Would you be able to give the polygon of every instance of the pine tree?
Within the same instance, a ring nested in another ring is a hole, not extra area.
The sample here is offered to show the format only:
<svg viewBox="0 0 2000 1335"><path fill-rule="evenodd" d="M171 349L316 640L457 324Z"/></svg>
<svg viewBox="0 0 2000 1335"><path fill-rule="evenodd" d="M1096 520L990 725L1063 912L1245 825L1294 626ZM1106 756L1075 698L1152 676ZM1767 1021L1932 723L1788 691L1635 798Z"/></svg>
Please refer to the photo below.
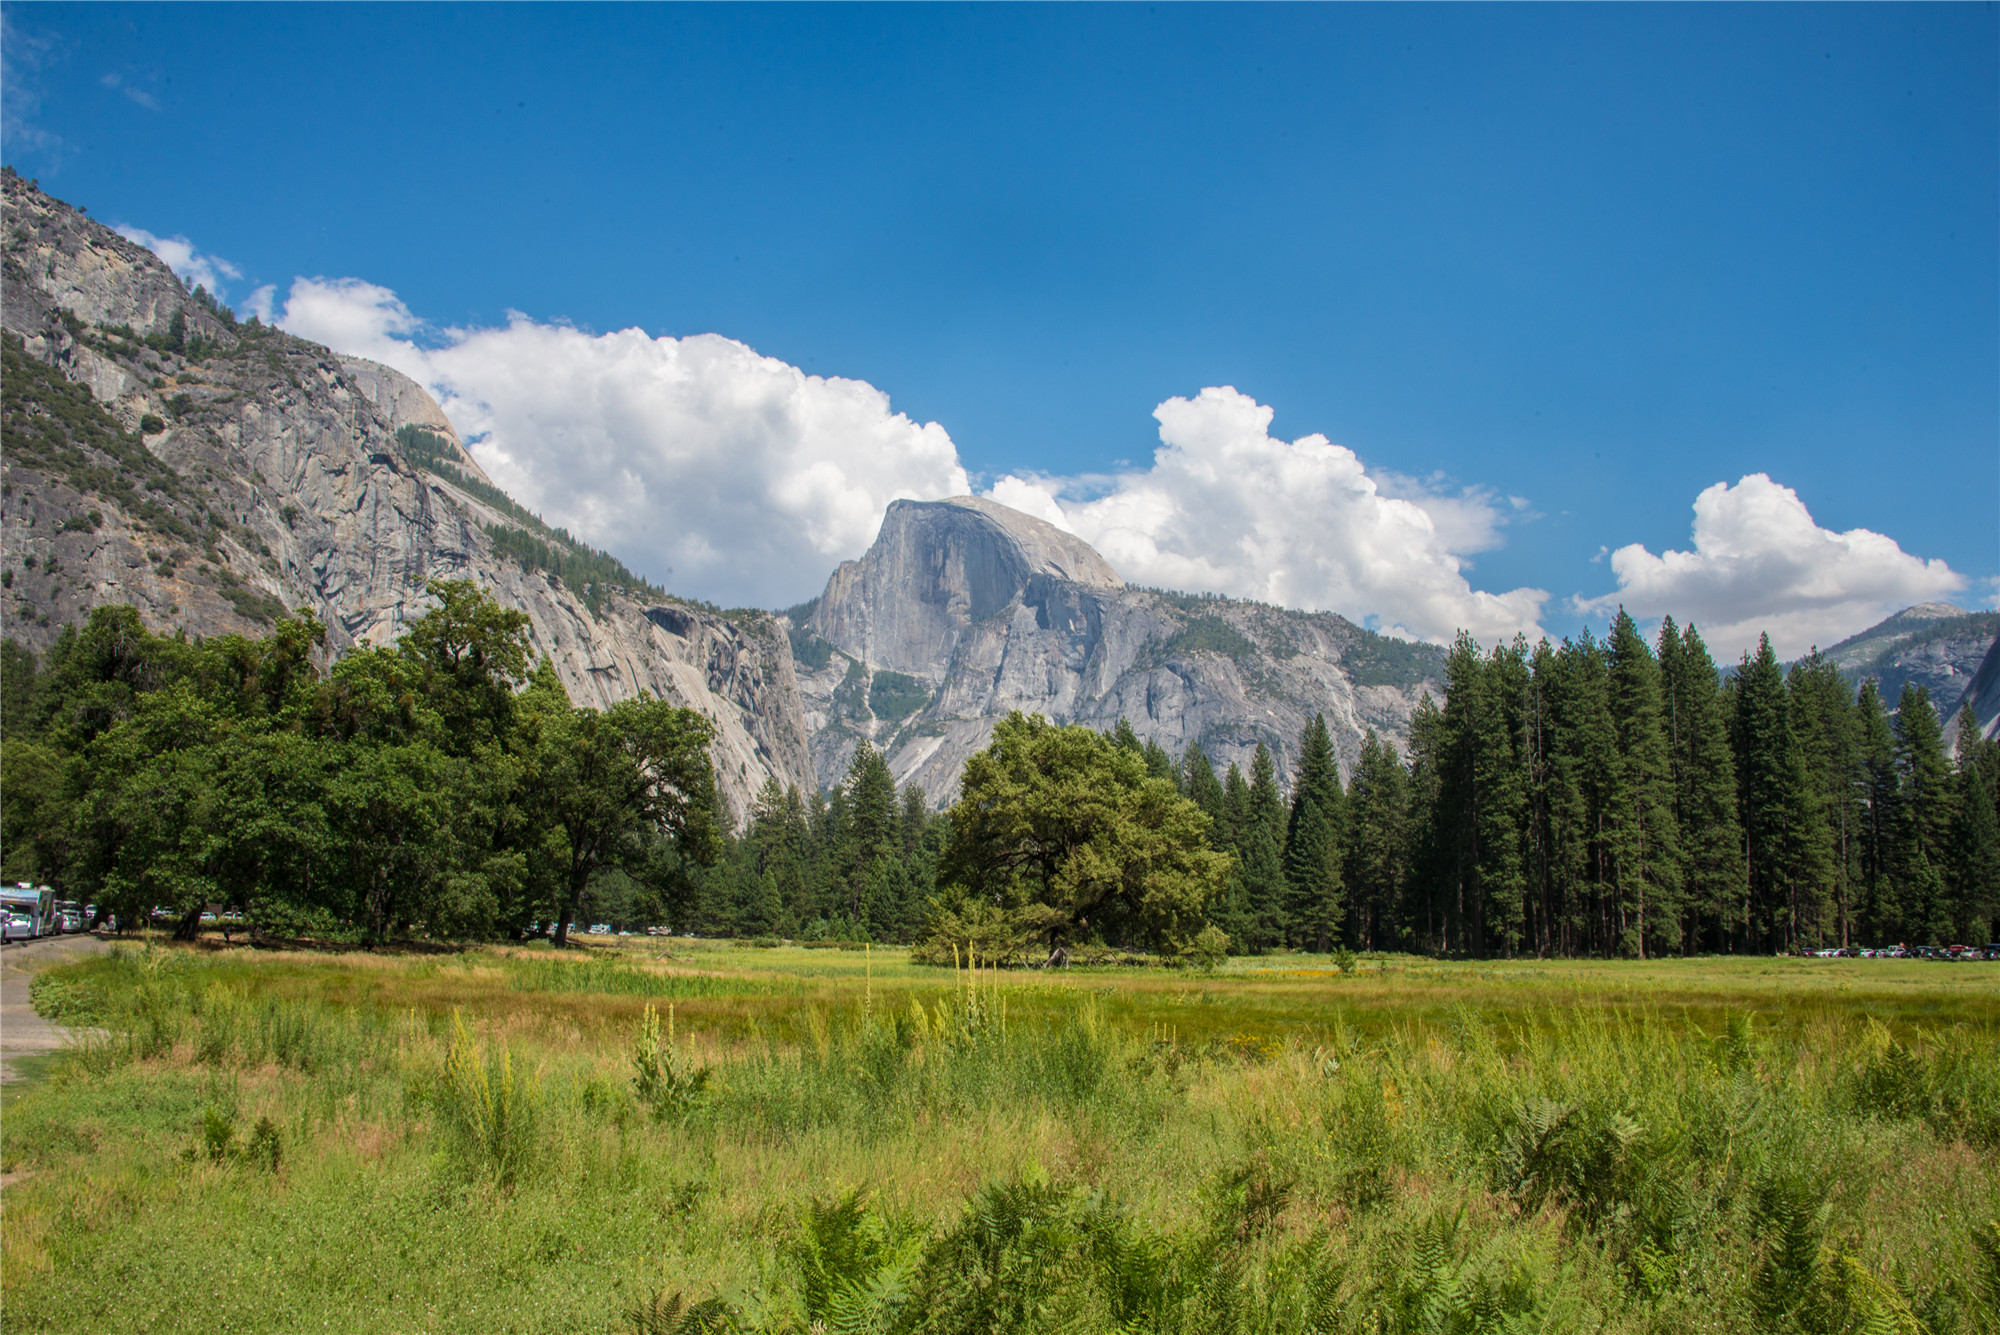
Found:
<svg viewBox="0 0 2000 1335"><path fill-rule="evenodd" d="M1543 804L1547 812L1547 859L1554 882L1552 893L1559 914L1560 954L1614 954L1619 942L1612 910L1610 871L1605 848L1606 823L1612 777L1617 767L1617 733L1610 709L1608 655L1586 628L1576 641L1565 641L1554 654L1542 659L1548 678L1549 747Z"/></svg>
<svg viewBox="0 0 2000 1335"><path fill-rule="evenodd" d="M1537 643L1529 659L1529 688L1523 722L1523 753L1526 770L1528 808L1524 856L1527 881L1528 935L1537 956L1546 956L1559 949L1559 868L1555 861L1555 802L1559 795L1555 784L1556 734L1552 702L1557 653L1545 637Z"/></svg>
<svg viewBox="0 0 2000 1335"><path fill-rule="evenodd" d="M1144 746L1129 722L1125 717L1121 716L1117 721L1111 734L1114 741L1121 748L1143 756Z"/></svg>
<svg viewBox="0 0 2000 1335"><path fill-rule="evenodd" d="M755 915L756 923L738 928L754 934L773 933L795 935L810 906L808 835L803 806L796 787L781 788L774 777L761 787L753 803L751 822L744 841L749 850L752 870L759 886Z"/></svg>
<svg viewBox="0 0 2000 1335"><path fill-rule="evenodd" d="M1907 940L1910 934L1904 921L1903 908L1895 880L1896 821L1899 804L1899 780L1895 763L1893 730L1875 680L1870 677L1860 687L1854 713L1863 808L1859 844L1861 886L1857 916L1864 936L1878 945Z"/></svg>
<svg viewBox="0 0 2000 1335"><path fill-rule="evenodd" d="M1212 764L1199 743L1189 745L1183 756L1179 786L1182 793L1194 801L1211 819L1210 844L1218 848L1228 849L1226 798L1223 786L1216 776Z"/></svg>
<svg viewBox="0 0 2000 1335"><path fill-rule="evenodd" d="M1408 838L1408 775L1392 748L1382 743L1371 728L1366 734L1348 793L1349 839L1346 854L1346 879L1350 902L1349 942L1367 950L1386 949L1397 937L1398 900L1406 873Z"/></svg>
<svg viewBox="0 0 2000 1335"><path fill-rule="evenodd" d="M1316 715L1302 732L1299 768L1287 824L1284 855L1292 933L1296 944L1324 952L1336 943L1344 916L1342 833L1344 797L1336 758L1323 716Z"/></svg>
<svg viewBox="0 0 2000 1335"><path fill-rule="evenodd" d="M1469 633L1460 632L1444 666L1446 697L1439 740L1436 850L1443 883L1438 885L1441 947L1446 951L1474 952L1480 947L1471 926L1481 915L1479 900L1479 761L1482 726L1487 710L1483 659Z"/></svg>
<svg viewBox="0 0 2000 1335"><path fill-rule="evenodd" d="M1816 650L1790 668L1787 684L1802 749L1822 816L1828 841L1824 857L1832 873L1832 922L1826 937L1844 947L1850 944L1862 880L1861 856L1865 783L1857 718L1850 693L1836 666Z"/></svg>
<svg viewBox="0 0 2000 1335"><path fill-rule="evenodd" d="M903 856L907 859L916 859L923 845L925 832L931 818L928 809L927 795L921 786L910 784L902 789L900 830Z"/></svg>
<svg viewBox="0 0 2000 1335"><path fill-rule="evenodd" d="M1646 959L1649 939L1668 952L1680 946L1682 871L1668 740L1664 723L1658 662L1622 606L1609 636L1609 699L1616 739L1617 763L1607 824L1608 853L1615 878L1621 947Z"/></svg>
<svg viewBox="0 0 2000 1335"><path fill-rule="evenodd" d="M848 915L848 887L845 872L849 864L850 825L848 796L845 786L835 786L829 793L814 795L810 812L812 858L810 867L813 897L813 913L807 921L818 920L823 928L833 920Z"/></svg>
<svg viewBox="0 0 2000 1335"><path fill-rule="evenodd" d="M1223 783L1222 823L1217 845L1240 855L1245 834L1250 824L1250 807L1249 786L1237 765L1231 762Z"/></svg>
<svg viewBox="0 0 2000 1335"><path fill-rule="evenodd" d="M1734 761L1714 663L1693 624L1677 633L1671 616L1663 621L1659 644L1663 703L1673 771L1675 820L1683 861L1687 924L1682 943L1690 950L1701 944L1720 951L1729 944L1743 882L1742 842Z"/></svg>
<svg viewBox="0 0 2000 1335"><path fill-rule="evenodd" d="M1957 943L1983 946L2000 936L1995 927L1995 912L2000 909L2000 810L1991 776L2000 744L1981 737L1970 702L1962 707L1957 723L1957 796L1953 846L1951 919Z"/></svg>
<svg viewBox="0 0 2000 1335"><path fill-rule="evenodd" d="M1286 906L1288 890L1282 856L1285 814L1270 751L1260 742L1253 756L1251 778L1246 791L1245 820L1238 849L1247 915L1252 927L1251 948L1265 950L1284 944L1289 928Z"/></svg>
<svg viewBox="0 0 2000 1335"><path fill-rule="evenodd" d="M1524 750L1530 685L1526 638L1518 636L1510 645L1496 646L1486 664L1474 762L1477 787L1478 865L1480 917L1474 925L1474 949L1482 954L1500 952L1512 958L1524 941L1527 892L1527 843L1530 814L1530 766Z"/></svg>
<svg viewBox="0 0 2000 1335"><path fill-rule="evenodd" d="M1820 922L1830 895L1831 870L1826 859L1825 825L1792 719L1792 708L1783 673L1765 635L1755 656L1746 655L1738 674L1734 739L1746 849L1746 944L1751 948L1796 950L1806 942L1800 933Z"/></svg>
<svg viewBox="0 0 2000 1335"><path fill-rule="evenodd" d="M1421 694L1410 724L1407 870L1401 919L1417 950L1437 955L1446 949L1445 920L1441 892L1448 875L1448 849L1443 835L1442 774L1448 761L1446 732L1442 712L1427 691Z"/></svg>
<svg viewBox="0 0 2000 1335"><path fill-rule="evenodd" d="M1899 793L1895 863L1897 889L1904 908L1904 923L1914 939L1941 945L1953 928L1943 876L1949 863L1955 799L1950 767L1942 745L1942 732L1926 688L1906 681L1900 696L1894 726L1894 751Z"/></svg>
<svg viewBox="0 0 2000 1335"><path fill-rule="evenodd" d="M1172 758L1156 740L1148 738L1141 751L1145 759L1149 777L1162 779L1178 784L1179 777Z"/></svg>
<svg viewBox="0 0 2000 1335"><path fill-rule="evenodd" d="M901 844L894 782L883 756L864 740L860 743L850 763L845 786L849 824L842 871L847 888L846 914L857 924L877 915L864 912L864 902L880 863L892 856Z"/></svg>

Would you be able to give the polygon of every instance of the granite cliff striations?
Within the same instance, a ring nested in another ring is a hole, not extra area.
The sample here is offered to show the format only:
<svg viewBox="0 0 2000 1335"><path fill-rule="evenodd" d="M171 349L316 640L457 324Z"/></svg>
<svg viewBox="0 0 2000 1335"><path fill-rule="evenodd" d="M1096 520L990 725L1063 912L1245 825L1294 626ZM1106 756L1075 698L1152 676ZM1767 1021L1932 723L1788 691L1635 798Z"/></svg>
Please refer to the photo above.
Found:
<svg viewBox="0 0 2000 1335"><path fill-rule="evenodd" d="M1305 613L1249 602L1130 588L1086 543L1039 520L983 499L964 497L935 502L898 501L889 507L877 540L862 560L842 564L815 603L789 614L818 780L837 782L862 738L886 752L898 782L920 784L935 805L950 801L964 760L985 745L995 723L1013 709L1107 730L1121 718L1173 755L1198 742L1217 765L1248 764L1260 741L1270 747L1285 778L1311 715L1324 713L1344 763L1353 761L1369 728L1400 746L1421 693L1438 695L1442 650L1377 636L1332 613Z"/></svg>
<svg viewBox="0 0 2000 1335"><path fill-rule="evenodd" d="M702 710L718 728L713 752L721 788L739 817L764 779L808 785L813 775L791 655L780 622L762 613L725 614L633 585L575 588L498 550L490 529L531 526L538 541L562 542L492 490L427 392L397 372L234 317L188 291L156 257L9 173L0 228L8 366L7 439L0 539L9 576L0 600L7 634L39 650L96 604L130 602L156 631L259 634L283 611L309 607L327 626L334 653L366 640L386 644L433 604L424 588L432 578L469 578L530 619L533 652L551 659L574 700L598 706L645 691ZM458 480L426 467L396 440L403 425L418 425L451 441Z"/></svg>

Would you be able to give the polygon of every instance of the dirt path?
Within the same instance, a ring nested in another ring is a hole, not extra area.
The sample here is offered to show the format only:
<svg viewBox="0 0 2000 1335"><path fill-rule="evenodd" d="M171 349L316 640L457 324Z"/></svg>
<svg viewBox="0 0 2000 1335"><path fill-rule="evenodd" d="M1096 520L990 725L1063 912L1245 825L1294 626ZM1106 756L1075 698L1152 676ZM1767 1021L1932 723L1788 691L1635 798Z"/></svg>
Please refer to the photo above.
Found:
<svg viewBox="0 0 2000 1335"><path fill-rule="evenodd" d="M108 949L108 942L90 934L74 934L21 943L8 943L0 954L0 1083L14 1081L13 1058L54 1050L64 1045L68 1037L67 1029L49 1023L34 1012L29 999L29 983L35 972Z"/></svg>

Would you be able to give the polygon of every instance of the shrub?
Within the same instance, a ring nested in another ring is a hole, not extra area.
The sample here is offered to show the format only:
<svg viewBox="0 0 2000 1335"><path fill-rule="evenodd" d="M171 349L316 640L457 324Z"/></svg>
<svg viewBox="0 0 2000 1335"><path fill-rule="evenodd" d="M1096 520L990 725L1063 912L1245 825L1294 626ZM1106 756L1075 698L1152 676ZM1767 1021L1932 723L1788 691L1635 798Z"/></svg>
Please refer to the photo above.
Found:
<svg viewBox="0 0 2000 1335"><path fill-rule="evenodd" d="M1213 973L1225 963L1228 955L1229 937L1213 924L1209 924L1196 934L1188 948L1189 957L1195 967L1206 973Z"/></svg>
<svg viewBox="0 0 2000 1335"><path fill-rule="evenodd" d="M503 1047L490 1052L475 1041L461 1015L454 1011L452 1040L432 1101L448 1158L469 1176L489 1181L503 1189L510 1188L531 1168L540 1100L537 1083L516 1078L512 1054Z"/></svg>
<svg viewBox="0 0 2000 1335"><path fill-rule="evenodd" d="M697 1065L677 1048L673 1028L673 1006L669 1006L668 1029L663 1037L657 1011L649 1004L643 1014L632 1051L634 1092L658 1121L685 1115L699 1099L710 1079L710 1067Z"/></svg>

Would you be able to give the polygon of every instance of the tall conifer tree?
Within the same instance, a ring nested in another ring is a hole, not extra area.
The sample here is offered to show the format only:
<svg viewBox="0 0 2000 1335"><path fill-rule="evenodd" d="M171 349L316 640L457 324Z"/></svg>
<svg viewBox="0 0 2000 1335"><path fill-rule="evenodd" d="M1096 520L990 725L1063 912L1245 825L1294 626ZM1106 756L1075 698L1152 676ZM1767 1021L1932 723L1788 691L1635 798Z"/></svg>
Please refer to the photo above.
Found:
<svg viewBox="0 0 2000 1335"><path fill-rule="evenodd" d="M1267 748L1260 742L1253 756L1250 782L1245 791L1245 818L1239 844L1240 870L1250 928L1249 947L1263 951L1285 943L1289 924L1286 905L1288 890L1282 857L1285 813L1272 758Z"/></svg>
<svg viewBox="0 0 2000 1335"><path fill-rule="evenodd" d="M1746 846L1748 900L1745 929L1751 948L1794 950L1812 942L1829 897L1831 870L1827 862L1824 820L1792 720L1792 707L1782 670L1765 635L1755 656L1746 655L1738 674L1734 736Z"/></svg>
<svg viewBox="0 0 2000 1335"><path fill-rule="evenodd" d="M1996 910L2000 910L2000 807L1991 778L2000 744L1982 737L1970 702L1964 705L1957 721L1957 796L1953 851L1951 920L1957 944L1984 945L2000 938L1995 922Z"/></svg>
<svg viewBox="0 0 2000 1335"><path fill-rule="evenodd" d="M1684 867L1685 947L1723 950L1730 944L1743 881L1742 847L1735 768L1715 665L1693 624L1678 632L1670 616L1662 622L1659 657L1664 711L1673 771L1675 818Z"/></svg>
<svg viewBox="0 0 2000 1335"><path fill-rule="evenodd" d="M1608 853L1615 878L1621 948L1645 959L1651 945L1671 951L1680 945L1682 874L1678 831L1673 812L1674 790L1657 661L1622 606L1610 632L1608 686L1618 760L1608 821Z"/></svg>
<svg viewBox="0 0 2000 1335"><path fill-rule="evenodd" d="M1894 749L1899 791L1895 872L1905 927L1913 940L1942 945L1952 929L1951 914L1944 878L1948 865L1955 801L1950 764L1944 752L1941 729L1926 688L1906 681L1900 695L1894 726Z"/></svg>
<svg viewBox="0 0 2000 1335"><path fill-rule="evenodd" d="M1827 843L1824 857L1831 871L1832 920L1827 938L1844 947L1851 943L1862 882L1861 851L1864 816L1865 776L1857 716L1852 695L1837 667L1816 650L1789 669L1788 688L1800 741L1823 818Z"/></svg>
<svg viewBox="0 0 2000 1335"><path fill-rule="evenodd" d="M1903 910L1895 879L1896 824L1899 801L1899 781L1895 762L1894 733L1874 678L1863 681L1855 706L1855 729L1862 790L1862 826L1859 836L1860 878L1858 918L1864 935L1877 945L1904 941L1909 935L1903 920Z"/></svg>
<svg viewBox="0 0 2000 1335"><path fill-rule="evenodd" d="M1193 801L1211 818L1210 844L1219 848L1231 848L1224 790L1205 751L1198 742L1190 744L1183 756L1180 777L1180 790Z"/></svg>
<svg viewBox="0 0 2000 1335"><path fill-rule="evenodd" d="M1395 752L1368 729L1348 793L1348 842L1346 860L1350 923L1347 938L1351 944L1367 950L1385 949L1397 938L1398 901L1406 871L1408 800L1407 772Z"/></svg>
<svg viewBox="0 0 2000 1335"><path fill-rule="evenodd" d="M1336 943L1345 912L1341 841L1344 796L1335 755L1323 715L1315 715L1302 734L1300 767L1294 789L1284 848L1284 865L1290 894L1288 909L1294 941L1308 948L1325 952Z"/></svg>
<svg viewBox="0 0 2000 1335"><path fill-rule="evenodd" d="M1402 919L1416 949L1434 955L1448 948L1442 894L1449 873L1448 848L1443 833L1443 773L1449 762L1446 728L1442 712L1428 692L1423 692L1413 713L1410 727L1409 838Z"/></svg>

